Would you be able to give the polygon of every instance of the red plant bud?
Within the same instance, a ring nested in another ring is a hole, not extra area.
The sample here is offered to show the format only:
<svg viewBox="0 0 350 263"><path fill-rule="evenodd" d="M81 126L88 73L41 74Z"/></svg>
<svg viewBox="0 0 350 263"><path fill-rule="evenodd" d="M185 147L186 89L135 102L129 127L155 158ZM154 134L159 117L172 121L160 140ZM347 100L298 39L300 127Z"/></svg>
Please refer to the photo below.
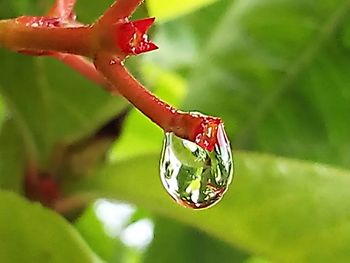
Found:
<svg viewBox="0 0 350 263"><path fill-rule="evenodd" d="M27 196L29 198L32 200L39 201L43 204L49 206L53 204L61 195L60 191L60 187L56 179L50 175L36 171L34 171L39 173L37 174L28 174L25 178L24 185L24 189Z"/></svg>
<svg viewBox="0 0 350 263"><path fill-rule="evenodd" d="M117 43L119 47L125 54L129 55L131 54L136 55L158 49L156 45L148 39L147 31L151 26L154 22L155 18L148 18L140 20L134 21L124 23L119 26L117 32Z"/></svg>

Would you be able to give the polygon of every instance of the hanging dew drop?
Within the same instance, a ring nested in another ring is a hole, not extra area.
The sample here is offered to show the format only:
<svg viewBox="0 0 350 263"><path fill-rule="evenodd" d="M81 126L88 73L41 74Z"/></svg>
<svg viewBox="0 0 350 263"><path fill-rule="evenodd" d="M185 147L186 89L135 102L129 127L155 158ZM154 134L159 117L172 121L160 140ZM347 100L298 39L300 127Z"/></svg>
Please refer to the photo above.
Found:
<svg viewBox="0 0 350 263"><path fill-rule="evenodd" d="M210 151L199 146L195 143L178 137L171 133L165 133L165 136L161 158L160 169L160 173L162 184L173 199L183 206L195 209L207 208L219 202L223 196L232 180L233 176L233 163L230 145L225 133L222 123L217 126L216 141Z"/></svg>

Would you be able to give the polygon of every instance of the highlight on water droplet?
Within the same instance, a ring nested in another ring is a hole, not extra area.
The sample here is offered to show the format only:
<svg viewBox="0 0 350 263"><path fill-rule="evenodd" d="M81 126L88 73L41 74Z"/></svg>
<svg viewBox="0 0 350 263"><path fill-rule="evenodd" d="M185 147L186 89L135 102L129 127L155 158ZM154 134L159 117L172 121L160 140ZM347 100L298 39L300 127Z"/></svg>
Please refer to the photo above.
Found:
<svg viewBox="0 0 350 263"><path fill-rule="evenodd" d="M205 149L190 141L178 137L171 133L165 133L165 137L161 156L160 171L161 180L163 185L171 197L176 201L183 206L195 209L207 208L219 202L223 196L232 180L233 176L233 161L229 142L225 133L222 123L218 125L216 134L217 138L216 143L211 151Z"/></svg>

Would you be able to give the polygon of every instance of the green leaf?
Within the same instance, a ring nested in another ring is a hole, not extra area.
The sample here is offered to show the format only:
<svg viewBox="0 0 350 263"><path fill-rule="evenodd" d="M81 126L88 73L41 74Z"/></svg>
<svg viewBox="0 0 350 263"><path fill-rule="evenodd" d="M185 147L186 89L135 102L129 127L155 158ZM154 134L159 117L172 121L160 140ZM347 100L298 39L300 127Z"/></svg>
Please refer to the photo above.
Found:
<svg viewBox="0 0 350 263"><path fill-rule="evenodd" d="M101 262L93 253L84 242L75 229L71 227L68 223L53 212L48 210L37 204L33 204L11 193L1 191L0 196L0 262L85 262Z"/></svg>
<svg viewBox="0 0 350 263"><path fill-rule="evenodd" d="M25 160L25 153L23 150L23 142L17 132L17 128L12 120L6 120L0 127L0 189L5 189L14 191L21 192L23 187L22 183L23 183Z"/></svg>
<svg viewBox="0 0 350 263"><path fill-rule="evenodd" d="M203 51L207 42L211 35L218 25L221 19L215 19L221 16L234 0L221 0L202 8L175 20L172 20L158 26L154 37L151 37L160 48L155 52L149 53L145 58L160 67L177 71L187 78L187 76L196 66L197 58L203 56Z"/></svg>
<svg viewBox="0 0 350 263"><path fill-rule="evenodd" d="M0 129L2 125L6 116L5 106L3 102L3 100L0 95Z"/></svg>
<svg viewBox="0 0 350 263"><path fill-rule="evenodd" d="M147 5L150 15L156 17L158 21L165 21L180 16L189 12L217 1L218 0L174 0L170 3L160 0L147 0Z"/></svg>
<svg viewBox="0 0 350 263"><path fill-rule="evenodd" d="M79 218L75 223L75 227L76 227L82 236L90 246L92 250L96 252L101 258L107 262L119 262L121 256L123 252L123 246L117 238L109 236L106 231L102 222L98 219L93 205L90 205Z"/></svg>
<svg viewBox="0 0 350 263"><path fill-rule="evenodd" d="M249 258L246 262L245 260L245 263L271 263L271 262L261 258L257 257L253 257Z"/></svg>
<svg viewBox="0 0 350 263"><path fill-rule="evenodd" d="M158 217L155 222L155 237L149 249L146 251L144 263L164 263L162 262L173 263L199 262L203 263L224 262L236 262L234 263L244 262L249 257L244 253L235 249L226 243L211 237L199 230L179 223L164 217ZM171 244L165 246L164 244Z"/></svg>
<svg viewBox="0 0 350 263"><path fill-rule="evenodd" d="M33 158L38 158L42 161L48 158L54 146L58 144L67 144L90 134L110 118L125 107L125 102L121 99L112 97L73 71L57 61L49 58L33 58L0 50L1 61L0 82L1 92L24 140L25 144Z"/></svg>
<svg viewBox="0 0 350 263"><path fill-rule="evenodd" d="M127 102L119 97L113 97L103 90L66 66L52 58L37 58L9 52L1 48L0 53L0 92L4 99L8 109L18 127L19 133L24 139L25 146L32 159L37 159L45 164L52 154L53 147L72 143L89 135L106 122L125 108ZM17 6L8 2L0 12L0 17L11 17L18 13Z"/></svg>
<svg viewBox="0 0 350 263"><path fill-rule="evenodd" d="M350 17L348 17L345 22L344 24L345 24L343 28L343 31L341 33L342 38L342 42L345 48L350 48Z"/></svg>
<svg viewBox="0 0 350 263"><path fill-rule="evenodd" d="M191 89L185 103L185 108L198 110L222 117L225 122L229 136L233 138L233 145L238 148L271 152L278 154L346 166L350 163L350 142L348 138L350 127L346 121L350 108L350 95L348 85L350 81L348 52L338 37L348 25L350 2L345 0L300 1L290 0L277 1L239 0L232 3L218 18L218 26L211 32L209 40L203 43L204 48L192 73L190 84Z"/></svg>
<svg viewBox="0 0 350 263"><path fill-rule="evenodd" d="M161 186L158 167L159 155L148 155L130 159L104 167L101 172L84 183L76 186L81 190L99 196L126 200L145 207L153 211L200 229L215 237L253 253L263 255L277 262L346 262L350 260L350 253L348 246L350 239L350 212L348 208L350 197L350 172L336 169L319 164L285 159L271 156L248 153L237 153L236 158L236 176L230 189L218 205L210 209L202 211L195 211L183 208L173 202Z"/></svg>
<svg viewBox="0 0 350 263"><path fill-rule="evenodd" d="M91 23L95 21L97 19L113 4L114 0L94 1L93 2L89 0L79 0L76 5L76 9L75 9L77 14L78 20L85 23Z"/></svg>

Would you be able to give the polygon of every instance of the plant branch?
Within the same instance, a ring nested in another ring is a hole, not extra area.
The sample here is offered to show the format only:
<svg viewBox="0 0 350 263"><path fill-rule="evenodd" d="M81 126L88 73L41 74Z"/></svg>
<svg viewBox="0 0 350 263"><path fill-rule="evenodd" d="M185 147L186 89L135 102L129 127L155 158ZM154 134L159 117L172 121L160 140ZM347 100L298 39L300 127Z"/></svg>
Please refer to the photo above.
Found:
<svg viewBox="0 0 350 263"><path fill-rule="evenodd" d="M57 20L45 17L21 17L17 19L5 20L0 21L0 40L2 45L11 50L25 53L26 51L30 52L34 51L39 52L51 52L49 51L68 53L86 56L90 56L94 53L93 38L93 30L91 26L71 27L56 27L56 22Z"/></svg>
<svg viewBox="0 0 350 263"><path fill-rule="evenodd" d="M110 7L101 18L100 17L99 23L104 24L112 24L117 22L120 20L124 20L124 21L129 17L130 17L135 10L143 1L144 0L118 0L114 3Z"/></svg>
<svg viewBox="0 0 350 263"><path fill-rule="evenodd" d="M111 82L114 93L119 93L126 98L137 108L165 131L168 132L172 132L180 137L197 143L201 146L210 150L213 147L212 142L208 141L214 138L203 138L207 136L207 129L221 124L221 120L217 118L205 116L197 113L190 113L182 112L174 108L163 101L156 97L131 75L123 65L123 62L110 54L102 53L98 53L94 62L97 69ZM213 132L213 137L217 136Z"/></svg>
<svg viewBox="0 0 350 263"><path fill-rule="evenodd" d="M73 11L76 3L76 0L57 0L51 9L48 13L48 16L54 17L58 17L62 19L63 20L68 20L72 18Z"/></svg>
<svg viewBox="0 0 350 263"><path fill-rule="evenodd" d="M120 0L115 2L94 25L80 25L72 14L75 0L57 0L49 15L44 17L32 17L26 16L15 19L4 20L0 21L0 43L7 48L18 52L37 55L50 55L60 60L91 80L114 93L121 94L166 132L172 132L182 138L187 139L210 151L212 150L217 142L217 131L222 122L219 118L207 116L197 113L185 113L174 108L157 98L151 93L129 73L122 63L128 55L135 55L154 50L158 48L154 43L148 40L147 31L154 22L154 18L148 18L130 22L128 18L142 2L142 0ZM93 58L97 71L92 64L81 56Z"/></svg>

